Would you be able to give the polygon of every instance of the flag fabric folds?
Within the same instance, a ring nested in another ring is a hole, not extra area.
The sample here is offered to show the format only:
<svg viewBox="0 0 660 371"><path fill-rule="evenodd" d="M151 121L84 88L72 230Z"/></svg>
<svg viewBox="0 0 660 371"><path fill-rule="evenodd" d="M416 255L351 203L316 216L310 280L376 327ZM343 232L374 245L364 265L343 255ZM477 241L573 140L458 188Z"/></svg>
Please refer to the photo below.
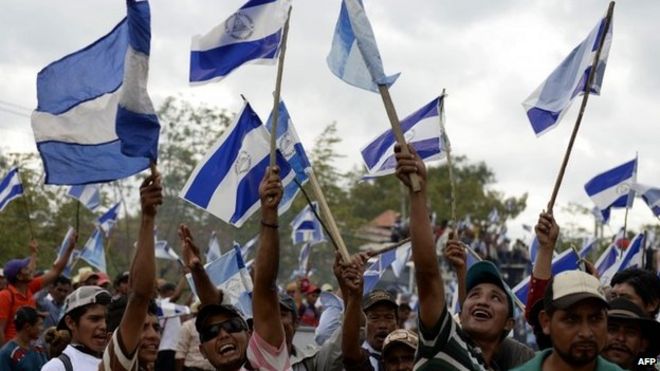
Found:
<svg viewBox="0 0 660 371"><path fill-rule="evenodd" d="M578 265L580 258L578 255L573 249L569 248L564 251L555 257L552 262L551 269L553 276L564 271L578 269ZM520 301L524 303L526 302L529 289L530 277L527 277L514 287L512 291Z"/></svg>
<svg viewBox="0 0 660 371"><path fill-rule="evenodd" d="M631 207L634 197L634 192L632 188L636 180L637 158L599 174L584 185L585 191L599 209L604 218L609 215L609 209L612 207Z"/></svg>
<svg viewBox="0 0 660 371"><path fill-rule="evenodd" d="M13 200L23 195L24 191L21 182L17 167L12 167L9 171L5 177L0 182L0 212Z"/></svg>
<svg viewBox="0 0 660 371"><path fill-rule="evenodd" d="M121 203L118 203L112 207L101 216L97 220L97 224L100 229L104 232L106 237L108 236L112 228L113 228L117 221L120 209Z"/></svg>
<svg viewBox="0 0 660 371"><path fill-rule="evenodd" d="M206 262L211 262L217 259L222 255L220 247L220 244L215 231L213 231L210 238L209 242L209 246L206 255Z"/></svg>
<svg viewBox="0 0 660 371"><path fill-rule="evenodd" d="M70 225L64 238L58 250L56 260L57 261L64 253L69 244L69 241L75 232L75 229L72 227ZM73 250L73 251L63 271L62 270L62 275L70 278L73 264L77 259L80 253L80 250Z"/></svg>
<svg viewBox="0 0 660 371"><path fill-rule="evenodd" d="M409 242L399 247L395 251L395 259L392 264L392 270L395 277L399 278L401 273L405 267L410 258L411 252L411 243Z"/></svg>
<svg viewBox="0 0 660 371"><path fill-rule="evenodd" d="M618 256L618 251L617 247L616 242L611 244L610 244L596 261L594 265L600 277L602 277L608 269L616 263Z"/></svg>
<svg viewBox="0 0 660 371"><path fill-rule="evenodd" d="M401 121L401 128L407 143L411 144L424 161L430 161L442 158L445 154L441 139L443 135L441 127L439 109L442 97L438 97L427 104ZM382 176L394 173L396 168L396 161L394 155L394 147L397 142L392 130L388 129L373 140L361 150L362 159L367 169L366 178Z"/></svg>
<svg viewBox="0 0 660 371"><path fill-rule="evenodd" d="M318 211L318 206L316 202L312 202L312 205L306 205L294 218L291 223L292 233L292 240L293 244L307 243L311 243L313 244L325 241L322 225L321 224L314 214L312 207Z"/></svg>
<svg viewBox="0 0 660 371"><path fill-rule="evenodd" d="M226 300L235 305L243 292L252 292L252 282L249 273L241 256L240 248L235 247L215 261L205 264L205 269L212 283L218 288L222 290L224 295L223 302ZM192 290L196 294L196 289L190 273L187 273L186 277Z"/></svg>
<svg viewBox="0 0 660 371"><path fill-rule="evenodd" d="M602 17L583 42L578 45L561 63L539 87L522 103L535 134L540 136L556 126L568 110L574 98L579 95L584 94L593 62L603 36L605 36L603 46L597 66L590 93L599 95L601 88L610 48L612 42L613 24L610 23L606 36L603 32L607 21L606 17Z"/></svg>
<svg viewBox="0 0 660 371"><path fill-rule="evenodd" d="M347 83L357 87L374 92L378 92L378 85L385 85L390 86L395 82L399 75L385 76L382 60L378 49L373 31L363 6L362 0L343 0L337 22L330 52L326 60L331 72Z"/></svg>
<svg viewBox="0 0 660 371"><path fill-rule="evenodd" d="M159 319L165 319L190 314L190 310L189 306L172 303L169 300L169 298L162 299L156 300L157 308L157 315Z"/></svg>
<svg viewBox="0 0 660 371"><path fill-rule="evenodd" d="M150 159L155 157L158 134L158 124L146 91L146 81L149 47L149 4L145 1L139 2L128 0L128 16L109 33L88 46L46 66L37 76L37 90L38 106L32 115L32 125L37 145L45 167L45 183L74 185L105 182L130 176L148 167ZM143 151L148 152L148 157L131 157L144 155Z"/></svg>
<svg viewBox="0 0 660 371"><path fill-rule="evenodd" d="M93 233L85 244L81 251L79 258L85 261L90 265L102 272L106 272L106 260L103 241L103 237L102 232L100 228L96 228Z"/></svg>
<svg viewBox="0 0 660 371"><path fill-rule="evenodd" d="M298 270L300 274L304 277L306 277L308 272L309 262L309 256L310 258L312 243L305 243L302 247L299 254L298 261L298 266L299 264Z"/></svg>
<svg viewBox="0 0 660 371"><path fill-rule="evenodd" d="M203 209L230 224L239 227L260 207L258 187L269 164L270 135L248 103L246 103L232 124L198 164L180 193L180 197L198 207ZM277 164L280 169L280 175L284 188L292 181L295 174L280 151L277 151Z"/></svg>
<svg viewBox="0 0 660 371"><path fill-rule="evenodd" d="M660 216L660 188L651 187L637 183L633 185L633 189L638 193L648 206L656 217Z"/></svg>
<svg viewBox="0 0 660 371"><path fill-rule="evenodd" d="M295 173L295 182L292 182L286 186L278 209L280 215L287 211L290 207L300 190L299 187L305 184L308 180L308 173L311 169L311 165L304 149L291 120L289 113L283 101L280 101L278 108L279 112L276 139L277 147L286 159ZM272 131L272 112L265 125L270 134Z"/></svg>
<svg viewBox="0 0 660 371"><path fill-rule="evenodd" d="M614 262L600 277L601 284L608 286L612 278L616 273L626 269L635 267L640 268L642 267L643 257L645 250L645 233L640 233L633 239L621 257Z"/></svg>
<svg viewBox="0 0 660 371"><path fill-rule="evenodd" d="M166 240L156 240L155 242L154 249L155 257L159 259L175 261L180 261L180 258L176 252L171 248Z"/></svg>
<svg viewBox="0 0 660 371"><path fill-rule="evenodd" d="M88 209L94 211L100 204L100 188L98 184L89 184L87 185L78 185L70 187L67 196L77 199L80 203Z"/></svg>
<svg viewBox="0 0 660 371"><path fill-rule="evenodd" d="M250 0L221 24L217 26L205 35L196 35L192 39L189 80L191 84L197 84L220 80L244 63L274 63L278 57L283 28L288 16L290 5L290 0Z"/></svg>

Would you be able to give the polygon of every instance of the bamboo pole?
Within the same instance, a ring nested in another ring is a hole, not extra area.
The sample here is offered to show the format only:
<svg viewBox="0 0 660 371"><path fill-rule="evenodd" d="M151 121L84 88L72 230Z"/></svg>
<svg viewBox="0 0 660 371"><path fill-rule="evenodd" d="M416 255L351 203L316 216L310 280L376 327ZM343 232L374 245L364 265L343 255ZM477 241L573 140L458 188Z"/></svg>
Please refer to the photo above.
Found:
<svg viewBox="0 0 660 371"><path fill-rule="evenodd" d="M278 59L278 66L276 80L276 85L273 97L272 122L270 145L270 168L274 167L276 164L277 138L276 136L279 117L279 107L283 69L285 55L288 35L291 11L292 7L289 7L287 18L284 26Z"/></svg>
<svg viewBox="0 0 660 371"><path fill-rule="evenodd" d="M443 146L443 149L446 153L449 179L450 183L450 195L451 213L452 227L457 229L456 202L455 180L453 173L453 165L451 153L451 149L444 124L444 101L446 97L445 89L443 88L439 105L438 111L440 118L439 122L441 129L441 142Z"/></svg>
<svg viewBox="0 0 660 371"><path fill-rule="evenodd" d="M568 162L584 113L588 100L598 64L606 36L610 27L614 8L615 2L611 1L608 8L605 25L603 29L602 37L592 63L585 91L580 108L568 145L558 174L555 183L550 200L547 206L547 212L552 213L556 198L563 179Z"/></svg>

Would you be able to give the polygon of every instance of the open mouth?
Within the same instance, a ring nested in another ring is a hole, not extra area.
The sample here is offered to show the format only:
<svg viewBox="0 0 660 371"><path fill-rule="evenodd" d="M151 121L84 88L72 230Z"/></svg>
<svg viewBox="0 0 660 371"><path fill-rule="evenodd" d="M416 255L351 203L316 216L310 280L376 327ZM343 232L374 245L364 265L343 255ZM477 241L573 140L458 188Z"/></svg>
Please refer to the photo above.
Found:
<svg viewBox="0 0 660 371"><path fill-rule="evenodd" d="M237 351L237 349L235 345L231 344L224 344L226 345L222 345L219 349L219 354L225 356Z"/></svg>
<svg viewBox="0 0 660 371"><path fill-rule="evenodd" d="M476 319L483 320L491 319L492 317L492 315L486 310L478 308L472 311L472 316L476 318Z"/></svg>
<svg viewBox="0 0 660 371"><path fill-rule="evenodd" d="M144 344L143 343L142 348L149 351L157 351L158 347L158 344L152 343L148 344Z"/></svg>

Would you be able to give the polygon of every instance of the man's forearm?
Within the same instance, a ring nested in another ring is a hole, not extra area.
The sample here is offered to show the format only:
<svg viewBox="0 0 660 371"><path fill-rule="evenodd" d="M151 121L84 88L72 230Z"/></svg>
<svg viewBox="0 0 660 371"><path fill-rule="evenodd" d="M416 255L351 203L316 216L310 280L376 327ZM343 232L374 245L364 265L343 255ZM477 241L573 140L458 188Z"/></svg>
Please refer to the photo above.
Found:
<svg viewBox="0 0 660 371"><path fill-rule="evenodd" d="M141 225L139 233L139 238L136 253L132 262L130 273L130 286L132 294L147 301L153 296L155 277L155 266L154 237L153 233L154 225L154 217L150 215L143 215L141 221Z"/></svg>
<svg viewBox="0 0 660 371"><path fill-rule="evenodd" d="M353 362L358 362L361 356L359 340L360 321L361 309L361 304L358 299L348 298L344 315L344 321L342 325L342 351L344 359Z"/></svg>
<svg viewBox="0 0 660 371"><path fill-rule="evenodd" d="M534 276L541 279L549 279L552 275L552 270L551 270L553 250L545 248L540 248L537 253L536 260L534 264L533 271Z"/></svg>

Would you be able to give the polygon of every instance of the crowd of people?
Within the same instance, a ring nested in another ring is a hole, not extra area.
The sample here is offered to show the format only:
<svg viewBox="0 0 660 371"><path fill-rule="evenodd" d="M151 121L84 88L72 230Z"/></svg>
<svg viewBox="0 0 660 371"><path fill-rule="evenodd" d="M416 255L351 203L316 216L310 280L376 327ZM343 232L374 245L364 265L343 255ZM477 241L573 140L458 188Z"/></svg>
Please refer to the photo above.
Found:
<svg viewBox="0 0 660 371"><path fill-rule="evenodd" d="M660 323L656 320L660 307L660 279L655 272L634 268L618 272L604 288L592 267L553 274L550 266L560 230L552 214L542 212L534 229L540 246L534 263L524 315L534 332L536 351L510 337L517 316L515 298L497 266L487 259L468 266L465 242L449 232L439 251L457 278L460 311L453 316L448 307L433 227L429 219L425 166L412 148L409 155L396 148L397 176L409 190L410 212L409 229L418 301L380 289L364 293L364 272L372 253L360 252L344 262L338 253L333 268L338 290L302 280L281 287L277 281L280 252L278 205L283 194L278 168L268 168L260 185L261 214L259 242L252 273L253 285L249 303L234 302L210 281L191 230L183 223L178 230L184 269L191 274L198 299L188 307L178 304L186 280L173 284L157 279L153 230L157 211L163 200L160 174L152 173L140 186L141 215L138 240L129 270L111 280L105 273L83 270L70 280L63 273L78 238L71 236L66 249L50 269L36 276L37 242L30 242L30 257L5 261L0 299L0 371L33 370L60 371L115 370L320 370L385 370L655 370L660 350ZM300 326L316 327L315 344L296 345L293 340ZM410 175L419 177L421 189L413 192Z"/></svg>

